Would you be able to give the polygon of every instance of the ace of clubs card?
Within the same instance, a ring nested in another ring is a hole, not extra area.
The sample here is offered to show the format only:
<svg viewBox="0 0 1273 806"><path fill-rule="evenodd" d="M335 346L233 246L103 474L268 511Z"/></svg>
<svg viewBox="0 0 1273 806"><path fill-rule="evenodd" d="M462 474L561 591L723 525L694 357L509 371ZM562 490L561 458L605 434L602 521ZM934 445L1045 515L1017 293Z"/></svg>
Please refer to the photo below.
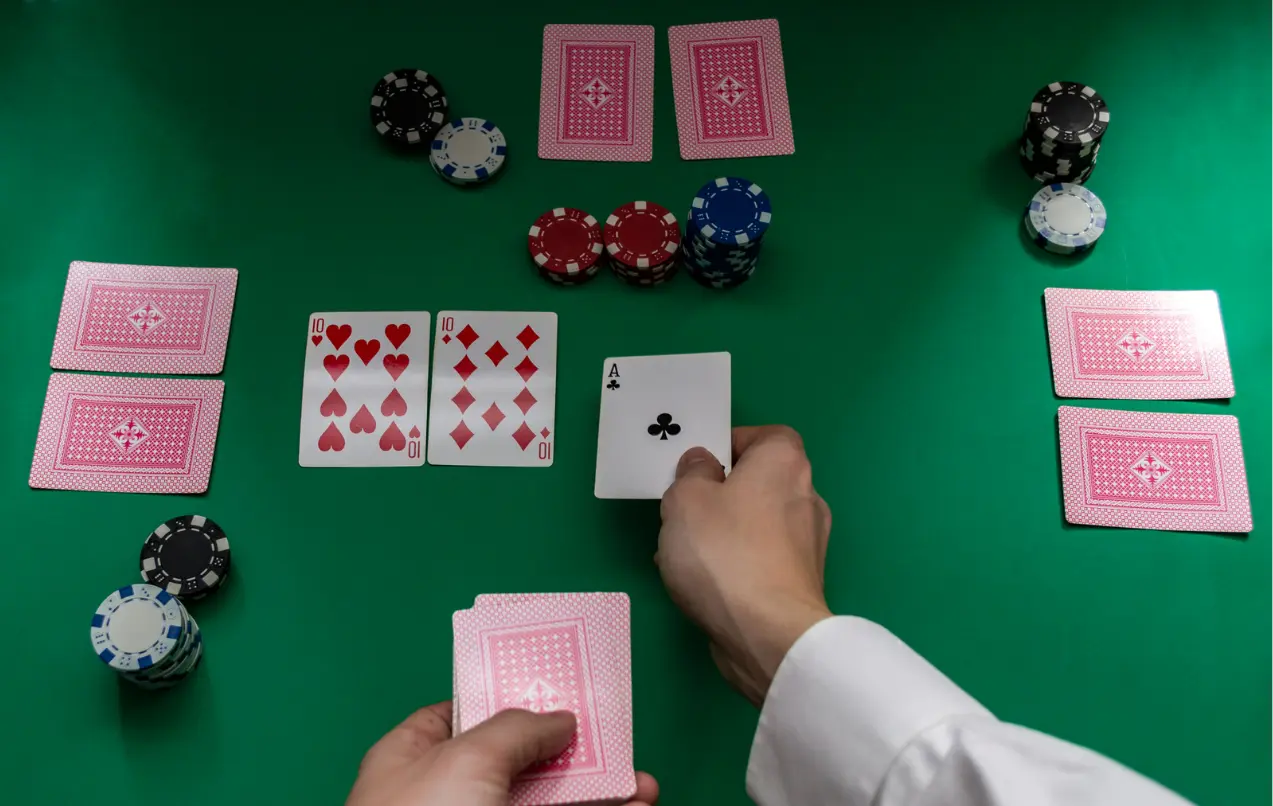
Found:
<svg viewBox="0 0 1273 806"><path fill-rule="evenodd" d="M307 331L298 463L305 467L421 466L424 462L423 435L426 423L430 313L419 311L313 313Z"/></svg>
<svg viewBox="0 0 1273 806"><path fill-rule="evenodd" d="M674 480L675 469L681 455L691 447L704 446L721 462L728 474L732 460L731 437L730 353L719 353L609 358L603 364L597 462L594 493L597 498L659 499Z"/></svg>
<svg viewBox="0 0 1273 806"><path fill-rule="evenodd" d="M440 311L434 343L433 384L431 402L433 414L429 425L428 462L434 465L545 467L552 465L555 434L555 403L557 356L557 314L549 312Z"/></svg>

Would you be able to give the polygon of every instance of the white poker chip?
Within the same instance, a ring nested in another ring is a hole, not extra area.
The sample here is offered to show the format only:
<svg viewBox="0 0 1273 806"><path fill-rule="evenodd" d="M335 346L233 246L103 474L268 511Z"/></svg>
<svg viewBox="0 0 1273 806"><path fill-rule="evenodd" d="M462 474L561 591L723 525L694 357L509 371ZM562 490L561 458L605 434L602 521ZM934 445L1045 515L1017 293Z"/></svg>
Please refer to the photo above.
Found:
<svg viewBox="0 0 1273 806"><path fill-rule="evenodd" d="M446 124L438 132L432 142L430 156L431 165L441 176L453 182L466 184L486 181L501 169L506 159L507 145L504 135L496 125L484 119L465 117Z"/></svg>
<svg viewBox="0 0 1273 806"><path fill-rule="evenodd" d="M1106 226L1106 211L1099 197L1081 184L1057 183L1044 186L1035 194L1027 210L1027 215L1030 225L1038 240L1062 249L1084 250L1091 247L1102 235Z"/></svg>

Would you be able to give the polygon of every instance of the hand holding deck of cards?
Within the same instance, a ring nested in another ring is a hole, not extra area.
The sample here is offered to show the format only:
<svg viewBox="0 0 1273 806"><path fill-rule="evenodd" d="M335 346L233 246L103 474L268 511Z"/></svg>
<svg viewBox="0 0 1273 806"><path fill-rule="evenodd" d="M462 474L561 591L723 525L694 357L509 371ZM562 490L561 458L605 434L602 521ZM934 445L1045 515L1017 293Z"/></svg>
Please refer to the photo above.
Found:
<svg viewBox="0 0 1273 806"><path fill-rule="evenodd" d="M561 752L526 769L512 785L511 806L590 803L626 803L638 794L632 749L632 696L629 597L620 593L478 595L472 608L453 614L454 658L453 733L461 736L504 710L519 709L541 714L568 710L576 719L575 735Z"/></svg>

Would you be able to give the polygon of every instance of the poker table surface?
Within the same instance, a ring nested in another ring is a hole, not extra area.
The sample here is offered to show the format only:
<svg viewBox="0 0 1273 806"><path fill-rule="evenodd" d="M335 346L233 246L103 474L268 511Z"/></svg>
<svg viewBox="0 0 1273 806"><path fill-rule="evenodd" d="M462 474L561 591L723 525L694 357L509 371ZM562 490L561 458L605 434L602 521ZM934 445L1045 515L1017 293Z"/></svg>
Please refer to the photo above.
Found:
<svg viewBox="0 0 1273 806"><path fill-rule="evenodd" d="M128 805L161 797L202 804L342 803L366 748L415 708L451 696L451 614L482 592L625 591L631 596L636 761L661 779L666 804L745 804L744 774L757 713L719 678L700 634L667 599L653 562L659 524L658 502L597 500L592 494L601 369L604 357L723 350L732 352L734 424L789 423L804 435L817 486L835 514L825 583L833 610L882 622L1002 718L1102 751L1204 805L1270 802L1270 738L1270 8L1261 0L1064 5L1020 2L844 4L742 0L721 8L658 0L619 4L480 2L455 9L420 3L13 0L0 9L0 197L5 377L0 435L3 556L5 786L14 803ZM27 481L67 266L72 260L239 269L216 458L207 494L183 497L28 489ZM296 462L304 341L311 311L399 310L554 310L560 317L556 457L549 468L303 469ZM1255 531L1228 535L1073 527L1063 520L1055 414L1060 403L1131 410L1235 415L1240 419ZM526 228L546 208L575 205L599 217L635 198L685 210L699 186L718 175L744 175L769 190L775 211L765 256L752 282L722 293L680 277L657 290L627 288L608 275L571 290L548 285L529 267ZM1231 401L1066 401L1053 393L1041 295L1047 287L1216 290L1220 298L1237 392ZM216 519L232 537L235 571L217 595L191 605L207 641L202 668L175 690L134 690L93 657L85 630L108 591L137 580L140 544L157 523L191 511ZM788 157L691 162L679 158L666 35L668 25L777 16L781 27L797 153ZM654 158L650 163L547 162L536 157L542 27L548 23L652 24L656 30ZM1023 238L1020 215L1038 185L1018 167L1014 141L1034 91L1055 79L1098 87L1113 114L1091 187L1109 207L1109 228L1091 255L1071 261L1044 253ZM408 65L438 74L455 114L493 119L511 143L506 171L490 186L461 190L436 179L422 159L384 149L368 122L369 93L381 74Z"/></svg>

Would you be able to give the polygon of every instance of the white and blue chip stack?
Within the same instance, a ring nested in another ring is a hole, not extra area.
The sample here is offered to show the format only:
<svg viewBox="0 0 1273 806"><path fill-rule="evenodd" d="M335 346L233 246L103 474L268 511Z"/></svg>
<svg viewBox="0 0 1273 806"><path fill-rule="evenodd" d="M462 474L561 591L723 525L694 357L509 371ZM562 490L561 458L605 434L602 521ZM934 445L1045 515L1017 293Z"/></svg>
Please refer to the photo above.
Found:
<svg viewBox="0 0 1273 806"><path fill-rule="evenodd" d="M131 683L147 689L171 688L189 676L201 661L204 648L199 626L176 597L153 585L137 584L121 588L111 593L98 607L91 624L91 639L94 651L101 661Z"/></svg>
<svg viewBox="0 0 1273 806"><path fill-rule="evenodd" d="M716 289L732 288L746 282L755 271L772 217L770 199L762 188L749 180L735 177L720 177L706 184L698 192L687 215L682 260L688 274L701 284Z"/></svg>
<svg viewBox="0 0 1273 806"><path fill-rule="evenodd" d="M485 119L472 117L461 117L442 126L431 142L430 161L434 170L440 177L453 184L461 186L475 186L491 181L503 168L507 155L507 142L503 133L495 124Z"/></svg>

